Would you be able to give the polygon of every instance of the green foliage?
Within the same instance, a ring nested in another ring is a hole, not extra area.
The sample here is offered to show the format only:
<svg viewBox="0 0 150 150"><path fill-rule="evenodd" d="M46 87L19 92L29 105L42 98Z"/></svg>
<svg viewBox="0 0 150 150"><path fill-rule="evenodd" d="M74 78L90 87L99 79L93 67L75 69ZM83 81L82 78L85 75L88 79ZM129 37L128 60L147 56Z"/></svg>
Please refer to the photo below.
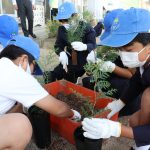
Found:
<svg viewBox="0 0 150 150"><path fill-rule="evenodd" d="M60 22L59 21L55 21L49 20L48 22L47 20L46 27L46 28L49 34L49 37L56 37L58 28L60 24Z"/></svg>
<svg viewBox="0 0 150 150"><path fill-rule="evenodd" d="M83 13L83 19L87 21L88 23L92 22L90 21L94 19L94 15L89 11L88 10L84 10Z"/></svg>
<svg viewBox="0 0 150 150"><path fill-rule="evenodd" d="M94 89L95 91L99 91L101 95L105 96L104 95L106 96L104 97L108 96L110 96L114 93L113 92L117 91L115 89L111 89L110 86L111 86L108 80L108 79L110 75L108 72L104 72L100 70L100 66L102 66L104 62L105 61L101 61L101 62L95 64L93 63L89 63L84 66L85 69L87 73L91 75L92 79L91 78L91 82L95 83Z"/></svg>
<svg viewBox="0 0 150 150"><path fill-rule="evenodd" d="M53 70L53 69L58 63L56 60L57 57L54 51L55 50L51 48L51 50L46 51L46 50L45 48L45 52L43 52L42 56L41 56L39 61L37 62L44 73L44 75L42 76L36 76L36 78L39 82L41 85L45 85L43 84L48 83L49 78L48 80L49 71Z"/></svg>
<svg viewBox="0 0 150 150"><path fill-rule="evenodd" d="M87 28L89 24L84 21L83 21L76 19L72 21L74 21L74 24L71 25L67 32L67 36L69 43L73 42L74 41L82 41L83 36L84 38L86 28Z"/></svg>
<svg viewBox="0 0 150 150"><path fill-rule="evenodd" d="M118 56L117 50L114 48L106 46L98 46L97 49L97 57L105 61L110 61L114 62Z"/></svg>
<svg viewBox="0 0 150 150"><path fill-rule="evenodd" d="M96 93L95 100L93 105L92 108L92 110L90 105L89 108L90 109L91 109L92 114L92 116L96 114L95 110L95 106L97 102L100 98L105 98L111 96L112 96L113 93L116 92L116 89L112 89L110 84L108 80L109 76L110 76L109 72L105 72L99 69L101 68L101 67L104 63L104 61L101 61L97 63L89 63L84 66L86 72L90 75L91 75L92 78L90 82L91 82L95 83L94 90L95 91L99 91L97 92Z"/></svg>

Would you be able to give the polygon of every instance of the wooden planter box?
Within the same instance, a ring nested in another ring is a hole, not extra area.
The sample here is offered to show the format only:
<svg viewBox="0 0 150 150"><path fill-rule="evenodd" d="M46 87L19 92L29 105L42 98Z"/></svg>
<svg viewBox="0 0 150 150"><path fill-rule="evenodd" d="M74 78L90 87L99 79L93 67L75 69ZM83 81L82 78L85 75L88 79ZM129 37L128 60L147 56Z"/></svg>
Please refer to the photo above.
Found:
<svg viewBox="0 0 150 150"><path fill-rule="evenodd" d="M91 90L78 85L72 83L64 80L62 80L54 82L44 85L44 87L50 94L54 96L58 94L56 93L63 92L66 94L70 94L72 93L72 89L77 92L83 95L83 96L90 97L90 101L91 103L94 102L95 96L96 96L94 91ZM67 118L60 118L52 115L50 116L51 128L58 133L63 137L69 141L70 143L75 144L74 137L74 130L81 124L80 122L76 122L71 120ZM108 103L112 101L112 99L107 99L105 98L98 100L97 104L96 102L96 107L98 108L102 108L106 107ZM106 113L103 113L98 117L102 118L106 118L106 117L109 112L104 112ZM118 118L118 114L116 114L110 119L116 121Z"/></svg>

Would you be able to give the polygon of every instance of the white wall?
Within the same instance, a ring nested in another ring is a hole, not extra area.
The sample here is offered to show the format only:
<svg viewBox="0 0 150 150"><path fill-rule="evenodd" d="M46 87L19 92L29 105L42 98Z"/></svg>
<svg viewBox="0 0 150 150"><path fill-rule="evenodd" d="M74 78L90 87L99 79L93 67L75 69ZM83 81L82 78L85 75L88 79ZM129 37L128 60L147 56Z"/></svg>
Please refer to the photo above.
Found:
<svg viewBox="0 0 150 150"><path fill-rule="evenodd" d="M103 15L103 8L102 10L103 6L103 0L94 0L90 1L92 0L87 0L87 6L86 6L89 11L93 13L94 17L99 20L100 19L102 19Z"/></svg>

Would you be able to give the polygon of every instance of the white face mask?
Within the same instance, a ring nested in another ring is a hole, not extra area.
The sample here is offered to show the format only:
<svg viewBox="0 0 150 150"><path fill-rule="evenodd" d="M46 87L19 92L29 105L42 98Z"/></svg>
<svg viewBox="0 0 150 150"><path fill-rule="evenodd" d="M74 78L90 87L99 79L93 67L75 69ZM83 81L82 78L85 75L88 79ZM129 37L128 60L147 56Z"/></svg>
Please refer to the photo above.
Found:
<svg viewBox="0 0 150 150"><path fill-rule="evenodd" d="M70 25L69 24L63 24L63 25L66 29L67 31L70 27Z"/></svg>
<svg viewBox="0 0 150 150"><path fill-rule="evenodd" d="M123 63L123 65L130 68L134 68L143 66L145 64L149 56L149 54L146 59L146 60L142 61L139 61L138 55L144 50L145 50L145 46L143 49L138 52L129 52L119 51L119 54Z"/></svg>
<svg viewBox="0 0 150 150"><path fill-rule="evenodd" d="M27 73L31 74L31 70L29 64L30 63L28 63L26 71ZM21 65L22 64L19 64L19 68L23 69Z"/></svg>

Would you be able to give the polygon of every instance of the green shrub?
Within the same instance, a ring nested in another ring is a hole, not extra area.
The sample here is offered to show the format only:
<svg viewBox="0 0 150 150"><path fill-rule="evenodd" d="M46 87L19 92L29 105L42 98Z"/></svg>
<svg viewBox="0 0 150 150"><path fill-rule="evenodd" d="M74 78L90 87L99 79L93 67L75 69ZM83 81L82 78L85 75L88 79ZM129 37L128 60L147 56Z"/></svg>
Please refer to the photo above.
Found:
<svg viewBox="0 0 150 150"><path fill-rule="evenodd" d="M89 11L88 10L84 10L83 13L83 19L87 21L89 23L94 19L94 15Z"/></svg>
<svg viewBox="0 0 150 150"><path fill-rule="evenodd" d="M117 50L114 48L106 46L98 46L96 51L97 53L97 57L105 61L110 61L114 62L119 55L118 54Z"/></svg>
<svg viewBox="0 0 150 150"><path fill-rule="evenodd" d="M47 30L49 35L49 37L56 37L58 28L60 24L60 22L58 21L53 21L49 20L46 25Z"/></svg>

